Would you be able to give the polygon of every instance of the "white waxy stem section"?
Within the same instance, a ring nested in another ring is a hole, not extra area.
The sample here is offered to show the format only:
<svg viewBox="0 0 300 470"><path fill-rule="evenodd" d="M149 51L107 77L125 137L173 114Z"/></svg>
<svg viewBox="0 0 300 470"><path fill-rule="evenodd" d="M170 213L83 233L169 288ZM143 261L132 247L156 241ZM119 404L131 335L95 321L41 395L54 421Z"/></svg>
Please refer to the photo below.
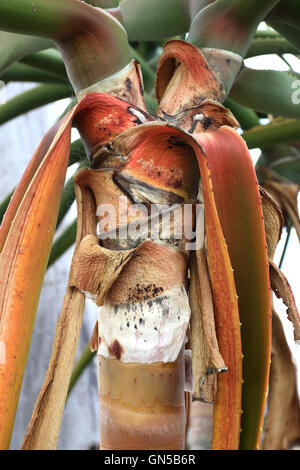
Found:
<svg viewBox="0 0 300 470"><path fill-rule="evenodd" d="M120 353L118 358L123 362L151 363L156 362L172 362L176 360L185 340L186 333L191 313L187 293L183 285L177 285L161 295L149 300L124 304L112 304L108 301L99 309L98 318L98 325L99 341L98 354L107 357L115 357L110 353L116 344Z"/></svg>
<svg viewBox="0 0 300 470"><path fill-rule="evenodd" d="M120 87L120 83L122 83L122 78L126 78L135 67L133 59L125 67L114 74L88 87L78 91L76 96L79 102L87 93L93 92L104 93L108 93L116 88Z"/></svg>

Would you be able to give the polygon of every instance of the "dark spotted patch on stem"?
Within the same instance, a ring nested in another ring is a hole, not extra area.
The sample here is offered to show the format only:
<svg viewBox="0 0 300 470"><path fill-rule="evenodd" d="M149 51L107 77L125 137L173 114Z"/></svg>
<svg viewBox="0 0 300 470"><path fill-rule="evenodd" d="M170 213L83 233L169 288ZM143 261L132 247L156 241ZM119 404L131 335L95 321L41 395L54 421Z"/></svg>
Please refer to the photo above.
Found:
<svg viewBox="0 0 300 470"><path fill-rule="evenodd" d="M159 295L163 292L163 288L152 283L153 284L143 285L138 284L133 288L129 288L129 293L127 301L129 302L144 301L150 299Z"/></svg>
<svg viewBox="0 0 300 470"><path fill-rule="evenodd" d="M129 93L131 92L132 84L130 78L128 78L130 77L126 78L125 83L125 85Z"/></svg>

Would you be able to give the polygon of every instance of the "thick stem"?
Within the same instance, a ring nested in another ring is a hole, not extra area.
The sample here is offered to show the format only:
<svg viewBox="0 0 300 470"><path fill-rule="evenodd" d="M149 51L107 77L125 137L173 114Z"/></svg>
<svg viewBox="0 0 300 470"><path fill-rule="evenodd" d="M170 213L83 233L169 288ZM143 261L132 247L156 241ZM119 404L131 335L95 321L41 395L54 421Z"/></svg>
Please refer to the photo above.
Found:
<svg viewBox="0 0 300 470"><path fill-rule="evenodd" d="M162 449L183 450L185 446L185 435L186 417L184 387L185 377L185 363L182 351L176 361L168 363L156 363L146 364L130 363L126 364L114 359L107 359L98 355L99 396L100 402L100 448L112 450L119 449L152 449L157 450Z"/></svg>
<svg viewBox="0 0 300 470"><path fill-rule="evenodd" d="M255 34L258 24L279 0L267 0L263 2L259 0L217 0L199 12L192 22L189 33L188 40L203 50L203 52L209 64L221 80L227 94L228 94L240 70L242 64L242 60L248 49Z"/></svg>

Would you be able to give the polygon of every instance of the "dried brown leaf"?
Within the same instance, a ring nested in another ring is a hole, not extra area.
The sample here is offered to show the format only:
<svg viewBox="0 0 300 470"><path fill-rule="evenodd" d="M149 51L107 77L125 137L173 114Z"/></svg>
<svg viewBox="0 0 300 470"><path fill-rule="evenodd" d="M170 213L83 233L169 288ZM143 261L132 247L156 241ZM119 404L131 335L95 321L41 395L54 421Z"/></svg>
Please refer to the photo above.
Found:
<svg viewBox="0 0 300 470"><path fill-rule="evenodd" d="M216 335L212 295L208 275L207 263L204 248L191 253L190 265L191 275L190 295L191 317L191 345L193 353L192 358L192 362L194 381L194 389L193 398L208 402L213 402L215 397L216 387L215 376L210 375L226 370L224 362L219 351Z"/></svg>
<svg viewBox="0 0 300 470"><path fill-rule="evenodd" d="M297 386L296 368L293 362L290 350L286 340L282 324L277 314L273 309L272 326L272 350L268 402L268 408L265 426L264 438L262 448L264 450L282 450L289 449L291 445L300 439L300 410Z"/></svg>
<svg viewBox="0 0 300 470"><path fill-rule="evenodd" d="M94 235L87 235L81 242L76 253L75 253L70 274L70 285L75 286L82 291L96 296L96 302L98 306L103 305L106 296L109 290L119 275L121 271L131 258L136 250L127 250L117 251L109 250L99 245L98 237Z"/></svg>
<svg viewBox="0 0 300 470"><path fill-rule="evenodd" d="M262 204L266 237L268 255L269 259L273 259L276 248L281 236L282 229L284 222L282 212L278 204L272 195L267 190L260 186L260 192Z"/></svg>
<svg viewBox="0 0 300 470"><path fill-rule="evenodd" d="M287 315L289 319L293 325L294 329L294 338L296 342L300 341L300 317L295 301L291 288L286 278L278 267L271 261L269 261L270 269L270 281L272 289L277 297L282 299L284 303L287 307Z"/></svg>
<svg viewBox="0 0 300 470"><path fill-rule="evenodd" d="M53 451L56 447L59 434L61 421L65 404L76 351L80 333L84 309L85 299L84 294L68 284L62 308L58 320L48 369L40 392L21 448L27 450L48 449ZM78 211L78 225L75 249L75 253L82 239L89 233L96 233L96 223L94 216L96 208L93 196L90 191L82 192L79 187L75 186Z"/></svg>
<svg viewBox="0 0 300 470"><path fill-rule="evenodd" d="M68 287L66 292L62 309L58 321L49 365L44 382L37 401L22 446L22 450L52 450L56 448L60 428L60 424L62 417L69 384L78 341L80 333L84 307L84 295L76 289Z"/></svg>
<svg viewBox="0 0 300 470"><path fill-rule="evenodd" d="M280 206L283 213L288 215L295 229L300 242L300 220L299 216L297 198L299 190L299 185L291 183L278 182L272 179L268 179L264 184L264 188L271 192L274 197L278 202Z"/></svg>
<svg viewBox="0 0 300 470"><path fill-rule="evenodd" d="M173 115L178 113L187 108L198 105L206 99L211 99L220 102L224 101L224 89L220 81L208 65L206 59L197 47L184 41L178 40L171 40L165 44L163 52L157 67L156 93L160 104L155 114L163 116L164 114Z"/></svg>

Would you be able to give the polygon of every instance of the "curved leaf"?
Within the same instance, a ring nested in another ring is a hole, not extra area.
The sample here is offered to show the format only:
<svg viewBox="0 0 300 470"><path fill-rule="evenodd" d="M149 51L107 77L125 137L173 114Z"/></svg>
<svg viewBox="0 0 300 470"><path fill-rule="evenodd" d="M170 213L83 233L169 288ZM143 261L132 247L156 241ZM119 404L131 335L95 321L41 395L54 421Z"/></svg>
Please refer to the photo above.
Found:
<svg viewBox="0 0 300 470"><path fill-rule="evenodd" d="M246 142L249 149L253 148L262 147L260 148L269 147L281 143L288 143L299 139L300 125L300 120L277 118L270 122L269 124L255 127L247 131L246 131L241 135Z"/></svg>
<svg viewBox="0 0 300 470"><path fill-rule="evenodd" d="M0 342L4 349L5 353L4 361L0 363L0 448L5 450L9 445L17 404L24 372L42 281L46 268L53 235L55 228L61 194L68 162L72 113L70 113L60 126L54 126L42 142L17 188L12 198L0 230L1 253L0 258L0 302L1 306L0 329Z"/></svg>
<svg viewBox="0 0 300 470"><path fill-rule="evenodd" d="M228 127L224 127L213 133L198 134L197 139L203 147L208 160L212 178L213 188L218 213L230 256L238 296L239 312L241 323L243 358L243 402L242 429L240 449L256 449L259 445L263 420L268 380L270 360L271 330L271 301L266 244L261 204L256 177L251 158L247 148L240 136Z"/></svg>
<svg viewBox="0 0 300 470"><path fill-rule="evenodd" d="M70 86L62 84L43 84L24 92L21 94L16 96L0 106L0 125L22 114L57 100L72 96L73 92Z"/></svg>
<svg viewBox="0 0 300 470"><path fill-rule="evenodd" d="M299 50L300 48L300 40L299 29L296 27L286 23L279 20L268 20L268 25L273 28L277 31Z"/></svg>
<svg viewBox="0 0 300 470"><path fill-rule="evenodd" d="M271 169L282 176L295 183L300 184L300 156L292 156L288 157L280 158L270 165Z"/></svg>
<svg viewBox="0 0 300 470"><path fill-rule="evenodd" d="M4 72L9 66L26 55L36 51L48 48L52 46L52 42L47 39L43 38L39 38L32 36L26 36L19 34L0 31L0 73Z"/></svg>
<svg viewBox="0 0 300 470"><path fill-rule="evenodd" d="M12 81L19 81L23 82L28 81L33 82L56 83L65 83L68 81L63 78L58 76L51 73L46 72L34 67L28 66L30 65L22 64L17 62L9 67L0 75L0 79L6 83Z"/></svg>
<svg viewBox="0 0 300 470"><path fill-rule="evenodd" d="M247 68L243 68L231 90L230 95L231 98L241 104L257 111L263 112L280 116L299 119L300 115L299 96L300 75L294 72L279 71L271 70L258 70Z"/></svg>
<svg viewBox="0 0 300 470"><path fill-rule="evenodd" d="M259 0L217 0L199 12L197 16L193 19L190 29L188 40L201 48L206 47L232 51L244 57L255 34L258 24L263 20L266 15L278 2L278 0L266 0L262 2Z"/></svg>
<svg viewBox="0 0 300 470"><path fill-rule="evenodd" d="M155 40L162 39L184 33L188 31L191 18L190 15L190 0L165 0L162 2L159 0L122 0L120 4L120 18L126 30L130 40L139 41Z"/></svg>

